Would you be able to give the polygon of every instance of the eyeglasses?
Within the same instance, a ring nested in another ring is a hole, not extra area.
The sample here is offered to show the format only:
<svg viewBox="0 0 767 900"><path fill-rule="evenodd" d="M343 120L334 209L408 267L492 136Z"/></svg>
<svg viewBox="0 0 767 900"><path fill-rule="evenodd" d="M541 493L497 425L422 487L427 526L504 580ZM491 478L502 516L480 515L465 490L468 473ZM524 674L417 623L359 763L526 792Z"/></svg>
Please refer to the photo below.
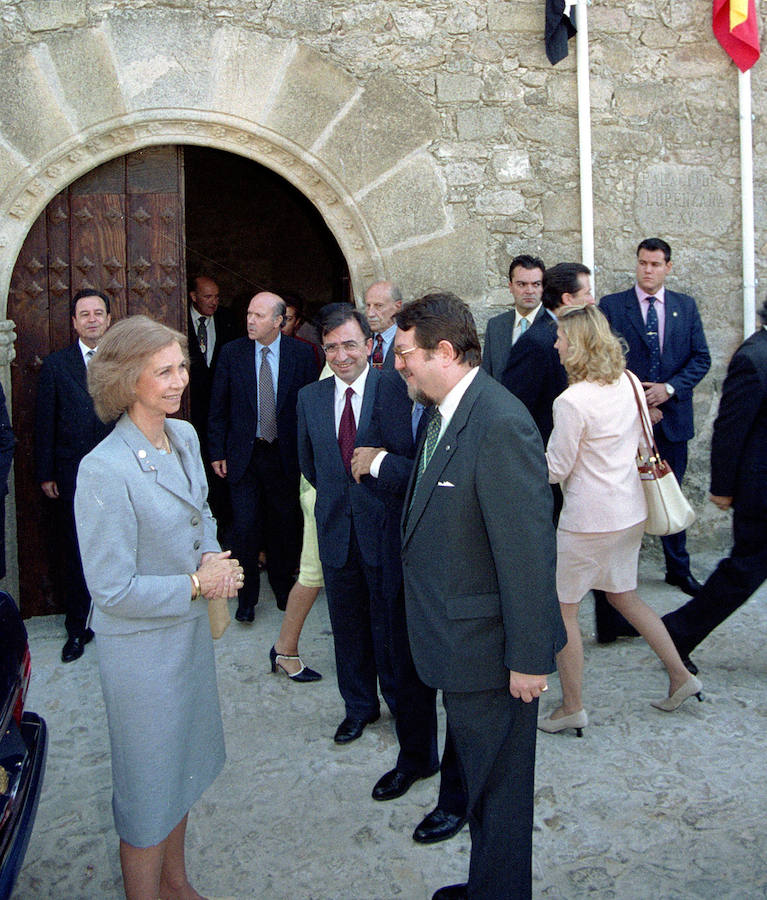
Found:
<svg viewBox="0 0 767 900"><path fill-rule="evenodd" d="M337 354L341 348L347 353L353 353L360 349L364 349L365 345L364 343L350 340L335 344L328 344L323 346L323 349L326 356L333 356Z"/></svg>
<svg viewBox="0 0 767 900"><path fill-rule="evenodd" d="M420 348L415 346L410 348L404 349L400 349L395 347L393 351L395 355L398 359L403 360L406 355Z"/></svg>

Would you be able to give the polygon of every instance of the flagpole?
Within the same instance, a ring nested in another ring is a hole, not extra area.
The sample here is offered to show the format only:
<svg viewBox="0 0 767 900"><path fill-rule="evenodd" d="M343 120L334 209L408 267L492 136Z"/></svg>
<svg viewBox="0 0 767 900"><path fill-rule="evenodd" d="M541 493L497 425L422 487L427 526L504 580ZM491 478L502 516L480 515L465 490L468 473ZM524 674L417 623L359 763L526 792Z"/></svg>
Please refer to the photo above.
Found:
<svg viewBox="0 0 767 900"><path fill-rule="evenodd" d="M755 239L754 217L752 119L750 70L738 72L741 170L742 253L743 281L743 332L744 340L754 332L756 317Z"/></svg>
<svg viewBox="0 0 767 900"><path fill-rule="evenodd" d="M579 147L582 262L594 272L594 230L593 207L592 164L590 98L588 38L587 0L577 0L576 11L576 25L577 29L576 44L578 113L579 133ZM595 294L597 289L592 285Z"/></svg>

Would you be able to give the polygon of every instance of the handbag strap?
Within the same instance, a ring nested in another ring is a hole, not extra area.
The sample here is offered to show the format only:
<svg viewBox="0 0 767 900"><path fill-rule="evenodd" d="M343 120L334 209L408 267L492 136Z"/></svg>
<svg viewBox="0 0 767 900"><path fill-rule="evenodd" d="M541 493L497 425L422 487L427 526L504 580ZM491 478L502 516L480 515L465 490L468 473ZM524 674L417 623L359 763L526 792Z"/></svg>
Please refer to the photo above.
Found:
<svg viewBox="0 0 767 900"><path fill-rule="evenodd" d="M654 436L651 425L645 418L645 410L641 402L635 382L636 378L629 370L625 370L627 376L633 390L647 447L652 451L657 462L661 461L660 454Z"/></svg>

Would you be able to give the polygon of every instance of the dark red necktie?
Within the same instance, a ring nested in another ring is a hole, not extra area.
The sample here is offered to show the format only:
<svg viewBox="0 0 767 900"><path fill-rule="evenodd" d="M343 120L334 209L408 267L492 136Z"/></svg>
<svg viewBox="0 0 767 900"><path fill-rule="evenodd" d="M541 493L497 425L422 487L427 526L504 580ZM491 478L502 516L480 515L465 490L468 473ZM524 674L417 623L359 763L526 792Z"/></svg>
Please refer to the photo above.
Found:
<svg viewBox="0 0 767 900"><path fill-rule="evenodd" d="M383 346L383 338L381 334L377 334L375 339L376 343L371 358L371 365L375 368L382 368L384 363Z"/></svg>
<svg viewBox="0 0 767 900"><path fill-rule="evenodd" d="M338 437L338 442L343 462L348 473L351 474L351 460L354 448L356 437L356 425L351 402L354 392L352 388L348 387L345 392L346 396L345 404L339 424Z"/></svg>

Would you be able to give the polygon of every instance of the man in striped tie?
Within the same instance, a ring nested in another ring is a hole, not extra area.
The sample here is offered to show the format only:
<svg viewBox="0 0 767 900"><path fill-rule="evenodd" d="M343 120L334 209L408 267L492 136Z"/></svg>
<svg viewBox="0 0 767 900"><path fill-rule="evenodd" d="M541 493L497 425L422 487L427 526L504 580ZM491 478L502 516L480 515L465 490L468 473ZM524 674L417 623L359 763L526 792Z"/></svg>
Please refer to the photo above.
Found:
<svg viewBox="0 0 767 900"><path fill-rule="evenodd" d="M667 289L664 284L672 269L671 248L667 242L659 238L647 238L637 247L636 283L632 289L603 297L598 304L615 332L623 337L628 344L627 367L642 381L659 450L681 483L687 466L687 444L694 434L693 411L693 390L710 368L711 360L698 309L693 297ZM694 596L702 587L691 573L685 532L661 538L666 564L666 582Z"/></svg>
<svg viewBox="0 0 767 900"><path fill-rule="evenodd" d="M296 445L296 403L299 389L317 378L317 369L311 347L281 333L286 306L280 295L261 291L251 299L247 313L247 336L227 343L222 349L213 380L208 428L209 446L214 473L229 483L233 516L231 548L245 569L245 585L239 592L236 620L245 623L254 622L254 609L259 597L258 553L264 547L267 555L266 571L279 608L284 610L294 578L301 546L301 517L299 503L299 475Z"/></svg>

